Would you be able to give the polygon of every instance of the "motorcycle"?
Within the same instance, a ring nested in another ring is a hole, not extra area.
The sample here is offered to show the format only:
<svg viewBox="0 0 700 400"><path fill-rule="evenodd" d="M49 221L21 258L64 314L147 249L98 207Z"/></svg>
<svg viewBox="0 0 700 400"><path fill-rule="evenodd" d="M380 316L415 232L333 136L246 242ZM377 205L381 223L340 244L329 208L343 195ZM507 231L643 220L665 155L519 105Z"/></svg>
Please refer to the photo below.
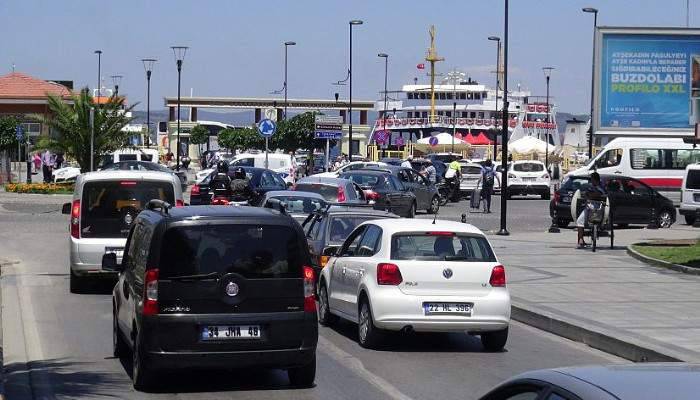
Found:
<svg viewBox="0 0 700 400"><path fill-rule="evenodd" d="M455 202L459 200L455 200L457 191L459 190L458 187L457 179L446 179L436 185L438 190L440 206L444 206L450 201Z"/></svg>

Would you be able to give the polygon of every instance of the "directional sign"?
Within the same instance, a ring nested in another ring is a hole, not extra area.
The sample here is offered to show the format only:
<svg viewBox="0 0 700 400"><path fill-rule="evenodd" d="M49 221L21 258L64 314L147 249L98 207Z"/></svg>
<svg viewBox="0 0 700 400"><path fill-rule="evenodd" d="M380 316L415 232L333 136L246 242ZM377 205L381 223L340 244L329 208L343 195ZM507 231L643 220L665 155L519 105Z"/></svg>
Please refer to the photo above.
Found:
<svg viewBox="0 0 700 400"><path fill-rule="evenodd" d="M22 141L24 136L24 130L22 126L21 125L17 125L15 130L16 136L16 140L18 141Z"/></svg>
<svg viewBox="0 0 700 400"><path fill-rule="evenodd" d="M266 138L270 137L274 134L276 130L276 126L275 122L269 119L263 119L257 125L260 135Z"/></svg>
<svg viewBox="0 0 700 400"><path fill-rule="evenodd" d="M315 139L341 139L343 132L342 130L343 126L342 121L342 117L336 117L320 115L315 116Z"/></svg>
<svg viewBox="0 0 700 400"><path fill-rule="evenodd" d="M434 147L438 145L438 138L433 136L433 137L430 138L429 141L430 146Z"/></svg>

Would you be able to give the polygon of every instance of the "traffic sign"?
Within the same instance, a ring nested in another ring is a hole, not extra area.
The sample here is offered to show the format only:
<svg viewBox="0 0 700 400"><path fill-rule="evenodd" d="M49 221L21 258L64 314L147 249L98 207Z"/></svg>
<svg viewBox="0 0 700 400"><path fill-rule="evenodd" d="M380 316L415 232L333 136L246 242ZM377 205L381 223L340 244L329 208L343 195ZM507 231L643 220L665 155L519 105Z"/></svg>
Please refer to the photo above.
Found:
<svg viewBox="0 0 700 400"><path fill-rule="evenodd" d="M385 130L380 130L375 132L375 141L379 144L384 144L387 142L388 138L388 132Z"/></svg>
<svg viewBox="0 0 700 400"><path fill-rule="evenodd" d="M402 146L404 145L404 141L403 137L400 136L395 139L395 144L398 146Z"/></svg>
<svg viewBox="0 0 700 400"><path fill-rule="evenodd" d="M275 122L269 119L263 119L258 123L257 127L260 134L262 136L266 138L270 138L275 132L276 130L276 126Z"/></svg>
<svg viewBox="0 0 700 400"><path fill-rule="evenodd" d="M317 139L342 139L343 130L342 117L337 117L321 115L317 115L315 118L315 133L314 137Z"/></svg>
<svg viewBox="0 0 700 400"><path fill-rule="evenodd" d="M430 146L434 147L438 145L438 138L434 136L430 138L429 141Z"/></svg>
<svg viewBox="0 0 700 400"><path fill-rule="evenodd" d="M22 126L21 125L17 125L15 130L16 136L16 140L18 141L22 141L24 136L24 131Z"/></svg>

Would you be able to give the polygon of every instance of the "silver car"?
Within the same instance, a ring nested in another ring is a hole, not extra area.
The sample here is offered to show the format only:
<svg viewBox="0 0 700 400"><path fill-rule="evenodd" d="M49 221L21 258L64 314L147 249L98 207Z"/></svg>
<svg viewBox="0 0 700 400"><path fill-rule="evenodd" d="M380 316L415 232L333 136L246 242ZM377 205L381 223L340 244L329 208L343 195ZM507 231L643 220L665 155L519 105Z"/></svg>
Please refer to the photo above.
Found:
<svg viewBox="0 0 700 400"><path fill-rule="evenodd" d="M119 263L133 221L150 200L159 199L177 206L184 206L180 180L174 174L154 171L126 171L118 170L94 172L80 175L76 181L72 202L63 205L63 213L70 215L69 241L70 245L70 292L79 292L87 278L112 273L101 269L103 254L108 253L116 253Z"/></svg>

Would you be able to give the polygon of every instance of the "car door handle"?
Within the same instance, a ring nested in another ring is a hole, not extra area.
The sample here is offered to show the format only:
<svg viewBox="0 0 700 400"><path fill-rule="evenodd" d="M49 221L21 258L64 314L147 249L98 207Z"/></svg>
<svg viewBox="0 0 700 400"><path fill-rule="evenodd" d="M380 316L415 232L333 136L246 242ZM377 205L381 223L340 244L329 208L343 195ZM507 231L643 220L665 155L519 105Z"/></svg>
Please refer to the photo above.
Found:
<svg viewBox="0 0 700 400"><path fill-rule="evenodd" d="M622 171L618 170L614 171L615 174L622 174Z"/></svg>
<svg viewBox="0 0 700 400"><path fill-rule="evenodd" d="M361 278L364 274L365 273L365 269L363 268L362 268L359 270L359 274Z"/></svg>
<svg viewBox="0 0 700 400"><path fill-rule="evenodd" d="M342 269L342 274L345 275L347 270L347 269L348 268L344 267Z"/></svg>

